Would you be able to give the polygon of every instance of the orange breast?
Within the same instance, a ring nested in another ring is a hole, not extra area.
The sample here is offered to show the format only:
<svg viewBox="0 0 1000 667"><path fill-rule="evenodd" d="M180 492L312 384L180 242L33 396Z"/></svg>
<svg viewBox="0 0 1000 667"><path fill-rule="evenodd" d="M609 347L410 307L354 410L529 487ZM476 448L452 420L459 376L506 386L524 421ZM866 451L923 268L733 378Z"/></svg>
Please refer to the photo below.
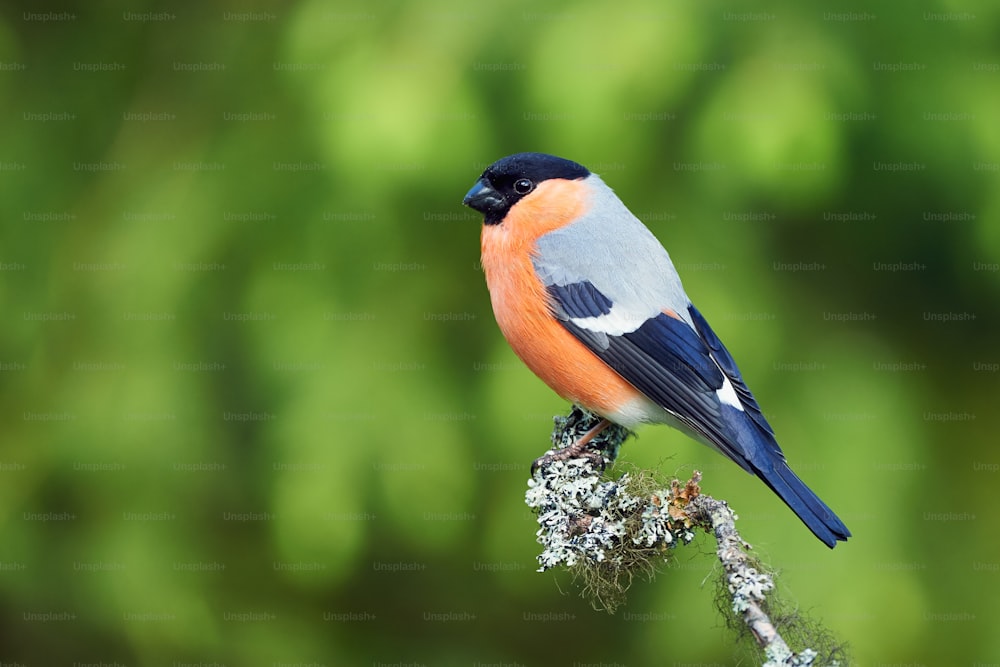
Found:
<svg viewBox="0 0 1000 667"><path fill-rule="evenodd" d="M576 220L586 209L586 193L580 181L545 181L529 196L517 204L501 225L484 225L481 238L483 266L497 323L514 351L530 369L562 397L603 415L613 415L623 405L639 396L639 392L591 352L561 325L550 312L548 292L535 273L531 258L538 236Z"/></svg>

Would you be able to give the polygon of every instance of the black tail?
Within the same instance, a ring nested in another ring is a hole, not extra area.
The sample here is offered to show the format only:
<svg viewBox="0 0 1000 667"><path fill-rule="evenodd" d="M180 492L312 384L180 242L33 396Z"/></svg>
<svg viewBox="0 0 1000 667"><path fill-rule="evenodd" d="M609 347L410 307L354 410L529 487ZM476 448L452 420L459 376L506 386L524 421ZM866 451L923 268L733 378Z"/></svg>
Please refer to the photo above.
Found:
<svg viewBox="0 0 1000 667"><path fill-rule="evenodd" d="M845 525L823 501L802 482L788 466L784 460L774 460L768 470L762 470L752 463L753 470L792 510L813 533L830 548L834 547L837 541L845 541L852 535Z"/></svg>

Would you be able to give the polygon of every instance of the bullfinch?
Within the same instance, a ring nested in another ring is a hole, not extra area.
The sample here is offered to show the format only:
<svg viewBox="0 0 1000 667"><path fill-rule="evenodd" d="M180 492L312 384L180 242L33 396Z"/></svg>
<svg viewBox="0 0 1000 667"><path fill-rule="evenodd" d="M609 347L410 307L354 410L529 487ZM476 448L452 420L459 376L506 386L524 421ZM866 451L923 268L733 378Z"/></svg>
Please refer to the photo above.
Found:
<svg viewBox="0 0 1000 667"><path fill-rule="evenodd" d="M484 215L481 237L481 259L497 323L512 348L524 363L559 395L604 418L576 444L581 446L612 421L629 429L645 423L666 423L720 452L765 482L829 548L852 535L845 525L789 468L772 430L729 352L688 297L666 250L599 177L578 163L542 153L518 153L501 159L487 167L462 202Z"/></svg>

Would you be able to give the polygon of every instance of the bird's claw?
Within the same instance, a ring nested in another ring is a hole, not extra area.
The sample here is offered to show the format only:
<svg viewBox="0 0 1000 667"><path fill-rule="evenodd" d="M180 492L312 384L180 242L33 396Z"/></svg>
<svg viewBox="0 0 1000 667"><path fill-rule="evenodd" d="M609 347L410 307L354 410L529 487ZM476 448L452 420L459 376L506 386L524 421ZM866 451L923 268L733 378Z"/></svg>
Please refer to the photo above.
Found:
<svg viewBox="0 0 1000 667"><path fill-rule="evenodd" d="M560 450L551 451L533 462L531 468L532 477L538 469L558 461L563 461L576 458L585 458L590 460L593 467L603 473L606 466L606 460L603 451L582 440Z"/></svg>

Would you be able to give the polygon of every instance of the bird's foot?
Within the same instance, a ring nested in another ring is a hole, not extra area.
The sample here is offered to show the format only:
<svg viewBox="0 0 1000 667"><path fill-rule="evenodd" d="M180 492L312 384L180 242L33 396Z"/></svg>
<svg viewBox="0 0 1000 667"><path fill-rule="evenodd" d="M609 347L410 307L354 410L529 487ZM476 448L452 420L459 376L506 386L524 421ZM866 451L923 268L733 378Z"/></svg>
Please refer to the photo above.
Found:
<svg viewBox="0 0 1000 667"><path fill-rule="evenodd" d="M569 446L544 455L533 462L531 469L532 476L541 466L550 464L556 461L563 461L574 458L587 458L591 460L595 468L603 471L606 465L604 453L591 445L592 440L612 423L606 419L602 419L575 442Z"/></svg>

